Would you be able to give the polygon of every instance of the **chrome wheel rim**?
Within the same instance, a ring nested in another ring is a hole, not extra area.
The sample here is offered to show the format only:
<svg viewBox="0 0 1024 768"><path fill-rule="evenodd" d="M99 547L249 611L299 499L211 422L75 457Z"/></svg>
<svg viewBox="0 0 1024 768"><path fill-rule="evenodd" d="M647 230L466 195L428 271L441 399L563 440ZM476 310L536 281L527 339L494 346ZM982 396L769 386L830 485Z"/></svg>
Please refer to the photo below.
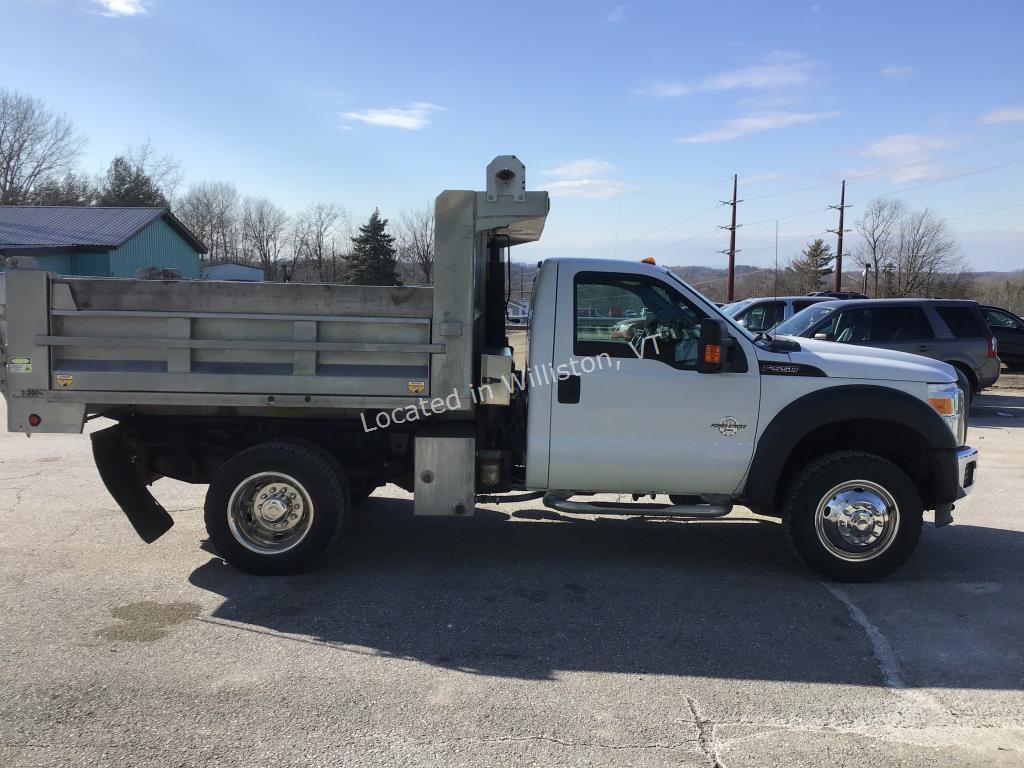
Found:
<svg viewBox="0 0 1024 768"><path fill-rule="evenodd" d="M815 515L815 527L819 541L834 556L845 561L858 562L876 558L888 549L894 540L899 527L899 510L894 498L886 489L876 483L864 480L851 480L836 486L827 492L818 504Z"/></svg>
<svg viewBox="0 0 1024 768"><path fill-rule="evenodd" d="M297 546L308 534L314 518L314 508L308 492L301 483L290 476L274 472L262 472L253 475L240 482L229 499L227 514L229 529L237 541L249 550L262 554L280 554Z"/></svg>

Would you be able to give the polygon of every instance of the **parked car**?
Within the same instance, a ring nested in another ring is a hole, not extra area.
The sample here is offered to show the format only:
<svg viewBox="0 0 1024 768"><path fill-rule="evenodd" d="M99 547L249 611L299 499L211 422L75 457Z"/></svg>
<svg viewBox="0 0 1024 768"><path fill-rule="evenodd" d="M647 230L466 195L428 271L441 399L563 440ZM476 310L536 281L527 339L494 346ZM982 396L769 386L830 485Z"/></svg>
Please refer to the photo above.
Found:
<svg viewBox="0 0 1024 768"><path fill-rule="evenodd" d="M610 334L610 338L618 340L627 339L632 339L637 330L642 329L645 323L645 318L641 317L635 317L636 313L634 311L634 317L629 319L623 320L616 323L611 327Z"/></svg>
<svg viewBox="0 0 1024 768"><path fill-rule="evenodd" d="M768 330L798 312L815 303L830 300L826 297L808 296L781 296L771 297L751 298L725 305L721 311L732 317L742 326L755 334Z"/></svg>
<svg viewBox="0 0 1024 768"><path fill-rule="evenodd" d="M855 299L869 299L870 297L862 293L853 291L818 291L807 294L810 296L825 297L829 298L846 300Z"/></svg>
<svg viewBox="0 0 1024 768"><path fill-rule="evenodd" d="M999 378L1000 363L997 352L997 342L985 321L978 304L974 301L927 299L871 299L865 300L834 300L818 303L795 315L775 328L776 335L794 336L889 349L921 355L949 363L963 373L973 394L991 385Z"/></svg>
<svg viewBox="0 0 1024 768"><path fill-rule="evenodd" d="M997 340L999 356L1003 363L1012 370L1024 370L1024 319L1006 309L993 306L983 305L980 310L990 329Z"/></svg>

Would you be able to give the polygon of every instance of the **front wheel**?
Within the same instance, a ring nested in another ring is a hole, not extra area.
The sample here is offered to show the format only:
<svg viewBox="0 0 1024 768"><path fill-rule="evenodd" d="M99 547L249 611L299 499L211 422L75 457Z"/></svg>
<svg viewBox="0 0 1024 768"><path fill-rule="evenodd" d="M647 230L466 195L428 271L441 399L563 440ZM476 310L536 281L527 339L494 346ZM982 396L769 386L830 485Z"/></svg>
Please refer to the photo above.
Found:
<svg viewBox="0 0 1024 768"><path fill-rule="evenodd" d="M264 443L242 451L230 459L218 470L209 487L204 508L207 531L219 554L232 565L249 572L264 574L284 574L305 570L327 551L338 535L350 505L349 487L341 469L329 454L315 446L281 441Z"/></svg>
<svg viewBox="0 0 1024 768"><path fill-rule="evenodd" d="M828 578L843 581L871 581L885 577L901 566L909 557L919 540L923 517L922 504L916 487L903 471L883 458L862 451L843 451L826 455L810 463L794 477L786 494L782 510L782 523L787 539L798 558L813 570Z"/></svg>

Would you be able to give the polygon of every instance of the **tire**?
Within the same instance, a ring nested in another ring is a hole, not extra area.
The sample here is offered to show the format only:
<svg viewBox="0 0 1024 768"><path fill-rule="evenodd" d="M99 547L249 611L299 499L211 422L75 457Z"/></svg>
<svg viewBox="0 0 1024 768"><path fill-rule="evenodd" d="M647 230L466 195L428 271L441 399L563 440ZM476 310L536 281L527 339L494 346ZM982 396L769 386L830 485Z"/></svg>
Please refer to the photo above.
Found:
<svg viewBox="0 0 1024 768"><path fill-rule="evenodd" d="M842 451L826 455L808 464L794 477L787 491L782 509L782 523L785 535L796 556L808 567L824 577L839 581L863 582L880 579L892 573L908 559L920 539L923 517L922 503L916 487L903 471L885 459L863 451ZM847 500L839 512L826 512L837 495Z"/></svg>
<svg viewBox="0 0 1024 768"><path fill-rule="evenodd" d="M311 444L277 441L264 443L242 451L227 461L216 473L207 492L204 509L205 524L212 543L227 562L243 571L260 574L288 574L306 570L325 554L338 537L351 504L349 485L340 467L331 455Z"/></svg>

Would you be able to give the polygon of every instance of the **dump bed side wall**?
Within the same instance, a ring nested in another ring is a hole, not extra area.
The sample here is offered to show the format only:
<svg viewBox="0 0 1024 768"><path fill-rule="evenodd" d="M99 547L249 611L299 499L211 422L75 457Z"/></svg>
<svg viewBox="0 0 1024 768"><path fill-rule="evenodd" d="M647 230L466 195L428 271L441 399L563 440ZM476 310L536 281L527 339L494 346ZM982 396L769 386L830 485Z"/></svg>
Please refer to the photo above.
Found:
<svg viewBox="0 0 1024 768"><path fill-rule="evenodd" d="M284 283L237 283L213 281L156 281L58 277L34 270L5 273L6 375L4 390L15 412L15 399L36 398L49 403L85 403L91 411L127 405L178 404L189 406L267 406L298 409L402 407L430 394L430 373L435 355L444 364L445 343L432 343L433 289L428 287L379 287Z"/></svg>

